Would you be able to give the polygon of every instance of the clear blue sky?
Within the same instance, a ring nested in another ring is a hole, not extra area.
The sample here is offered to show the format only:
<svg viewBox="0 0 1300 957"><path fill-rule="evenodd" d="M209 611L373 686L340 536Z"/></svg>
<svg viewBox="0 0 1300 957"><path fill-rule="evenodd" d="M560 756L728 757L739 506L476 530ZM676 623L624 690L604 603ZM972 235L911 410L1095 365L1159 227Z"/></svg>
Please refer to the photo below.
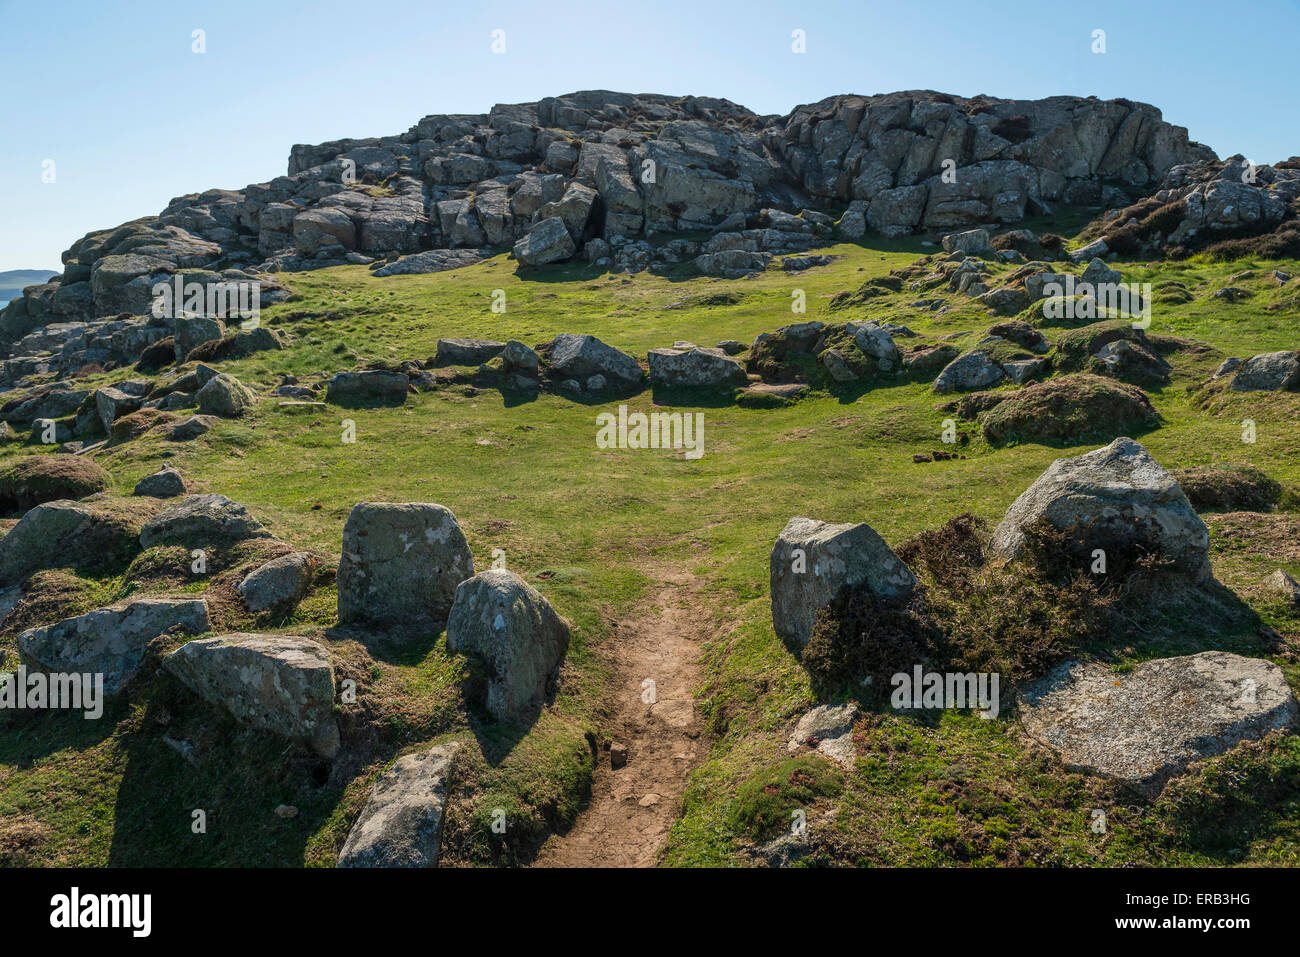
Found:
<svg viewBox="0 0 1300 957"><path fill-rule="evenodd" d="M427 2L120 2L0 0L0 269L59 267L59 253L85 232L158 212L174 196L213 187L237 188L283 173L292 143L403 132L425 113L487 111L494 103L528 101L585 88L724 96L759 112L776 114L835 93L874 93L913 88L1013 97L1073 94L1149 101L1222 156L1240 152L1257 163L1300 154L1296 40L1300 18L1296 1L1093 3L822 2L676 0L459 3ZM207 53L191 53L191 31L206 30ZM1092 30L1106 30L1107 53L1090 52ZM807 54L791 53L791 31L806 31ZM506 54L490 52L492 30L506 31ZM41 183L42 161L55 160L56 183Z"/></svg>

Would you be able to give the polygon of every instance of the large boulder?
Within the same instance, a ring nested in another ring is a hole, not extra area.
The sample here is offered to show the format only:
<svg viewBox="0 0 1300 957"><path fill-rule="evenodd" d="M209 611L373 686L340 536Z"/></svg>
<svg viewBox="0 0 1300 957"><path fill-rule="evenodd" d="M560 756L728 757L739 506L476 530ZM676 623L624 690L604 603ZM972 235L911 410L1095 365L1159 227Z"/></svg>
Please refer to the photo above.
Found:
<svg viewBox="0 0 1300 957"><path fill-rule="evenodd" d="M246 507L220 494L197 494L188 496L180 502L163 509L144 524L140 534L140 542L145 548L166 544L182 544L206 547L231 544L253 538L268 538L272 535L249 512Z"/></svg>
<svg viewBox="0 0 1300 957"><path fill-rule="evenodd" d="M507 569L491 569L460 583L447 623L447 649L476 654L484 663L488 674L482 703L497 720L523 722L534 716L544 703L549 685L553 685L569 644L570 628L541 594Z"/></svg>
<svg viewBox="0 0 1300 957"><path fill-rule="evenodd" d="M493 340L466 338L440 338L437 343L435 362L438 366L454 365L467 366L481 364L500 354L507 344Z"/></svg>
<svg viewBox="0 0 1300 957"><path fill-rule="evenodd" d="M105 693L116 694L135 675L144 657L147 646L155 638L174 629L196 634L209 630L208 606L202 599L165 599L149 598L113 605L49 625L27 630L19 635L17 643L21 661L31 670L53 673L102 673Z"/></svg>
<svg viewBox="0 0 1300 957"><path fill-rule="evenodd" d="M564 220L558 216L553 216L539 222L522 238L514 244L513 254L522 266L538 266L571 258L576 253L576 247Z"/></svg>
<svg viewBox="0 0 1300 957"><path fill-rule="evenodd" d="M39 505L29 510L0 542L0 584L17 583L38 569L69 567L88 570L112 567L130 560L140 549L141 515L119 503L100 501L82 503L66 500L58 500Z"/></svg>
<svg viewBox="0 0 1300 957"><path fill-rule="evenodd" d="M383 370L363 370L348 372L340 372L331 377L327 385L326 399L330 402L344 404L371 401L400 403L405 401L411 380L403 373Z"/></svg>
<svg viewBox="0 0 1300 957"><path fill-rule="evenodd" d="M966 391L986 388L999 382L1005 378L1005 372L986 352L975 350L966 353L953 360L941 371L932 384L933 391L941 394L957 391Z"/></svg>
<svg viewBox="0 0 1300 957"><path fill-rule="evenodd" d="M193 350L204 343L222 339L226 333L225 324L219 319L196 315L184 314L177 317L174 322L174 356L177 363L184 362Z"/></svg>
<svg viewBox="0 0 1300 957"><path fill-rule="evenodd" d="M1282 671L1270 661L1211 651L1189 656L1149 660L1119 674L1106 663L1063 664L1018 692L1020 721L1030 737L1057 753L1068 768L1120 781L1154 799L1169 780L1194 761L1226 752L1241 741L1259 738L1272 731L1295 726L1300 710Z"/></svg>
<svg viewBox="0 0 1300 957"><path fill-rule="evenodd" d="M1255 356L1246 360L1239 368L1230 383L1230 389L1237 391L1278 390L1300 390L1300 351L1281 351Z"/></svg>
<svg viewBox="0 0 1300 957"><path fill-rule="evenodd" d="M85 457L62 455L34 455L20 458L0 470L0 511L24 512L38 504L61 499L78 499L105 490L111 483L111 476L101 465Z"/></svg>
<svg viewBox="0 0 1300 957"><path fill-rule="evenodd" d="M910 598L916 583L915 577L874 530L865 524L833 524L802 517L791 518L776 541L770 556L770 595L774 628L781 638L800 647L808 642L817 612L832 602L843 588L865 588L886 603L902 603Z"/></svg>
<svg viewBox="0 0 1300 957"><path fill-rule="evenodd" d="M188 642L163 660L164 669L210 703L225 709L240 723L308 744L323 757L334 758L339 748L339 730L334 714L334 672L329 652L318 642L298 636L234 633Z"/></svg>
<svg viewBox="0 0 1300 957"><path fill-rule="evenodd" d="M1008 561L1022 556L1030 544L1026 531L1041 520L1065 535L1070 554L1062 558L1091 565L1093 550L1104 549L1111 564L1118 556L1134 556L1138 550L1159 553L1172 562L1174 568L1202 581L1210 576L1208 531L1172 475L1162 468L1137 441L1123 436L1105 447L1073 458L1057 459L1011 506L991 537L991 554Z"/></svg>
<svg viewBox="0 0 1300 957"><path fill-rule="evenodd" d="M275 616L288 615L308 592L316 566L315 558L306 552L296 552L273 559L250 572L236 587L242 598L246 608L253 613L269 613Z"/></svg>
<svg viewBox="0 0 1300 957"><path fill-rule="evenodd" d="M641 382L644 374L638 363L630 356L606 344L593 335L558 334L552 344L550 359L551 369L563 377L584 381L594 375L602 375L609 383L622 387L634 386Z"/></svg>
<svg viewBox="0 0 1300 957"><path fill-rule="evenodd" d="M736 360L727 356L722 350L711 348L694 348L688 349L664 348L649 350L648 357L651 381L655 384L670 387L730 389L745 385L748 380L743 366Z"/></svg>
<svg viewBox="0 0 1300 957"><path fill-rule="evenodd" d="M847 331L852 334L855 345L866 355L877 360L878 367L884 371L893 370L901 360L900 353L890 333L874 321L861 322L851 321L846 324Z"/></svg>
<svg viewBox="0 0 1300 957"><path fill-rule="evenodd" d="M339 618L345 624L410 627L419 630L438 630L445 624L459 584L474 575L472 554L452 511L434 503L359 503L353 507L345 525L341 556L337 573Z"/></svg>
<svg viewBox="0 0 1300 957"><path fill-rule="evenodd" d="M452 742L399 758L374 784L364 808L352 827L337 860L337 867L436 867L440 849L442 824L458 743Z"/></svg>
<svg viewBox="0 0 1300 957"><path fill-rule="evenodd" d="M114 421L123 416L140 409L143 402L142 396L130 394L116 387L103 387L95 391L94 396L96 408L102 427L106 433L110 431Z"/></svg>
<svg viewBox="0 0 1300 957"><path fill-rule="evenodd" d="M184 478L178 470L170 466L164 466L156 472L146 476L140 480L134 488L133 495L160 498L172 498L186 494L187 490Z"/></svg>
<svg viewBox="0 0 1300 957"><path fill-rule="evenodd" d="M256 394L233 376L225 373L219 373L208 380L197 393L196 397L200 413L227 417L239 417L256 405Z"/></svg>

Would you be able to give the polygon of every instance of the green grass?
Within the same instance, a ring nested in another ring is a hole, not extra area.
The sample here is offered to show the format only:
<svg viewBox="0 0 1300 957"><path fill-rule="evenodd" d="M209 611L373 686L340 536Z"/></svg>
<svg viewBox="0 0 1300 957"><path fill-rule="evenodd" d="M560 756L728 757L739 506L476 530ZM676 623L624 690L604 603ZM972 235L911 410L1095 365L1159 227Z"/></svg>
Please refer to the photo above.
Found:
<svg viewBox="0 0 1300 957"><path fill-rule="evenodd" d="M698 611L719 633L705 648L697 705L710 732L709 756L693 774L664 861L677 865L743 863L757 812L766 821L799 801L839 814L808 817L822 859L867 864L1295 863L1300 853L1300 753L1293 738L1208 761L1153 805L1102 782L1067 772L1027 747L1009 710L996 722L950 713L930 722L869 711L861 722L858 767L842 774L821 768L806 795L763 791L783 767L789 724L815 700L807 676L771 630L767 559L774 538L792 515L869 523L892 545L966 510L993 522L1053 459L1095 446L991 448L977 438L953 461L914 465L912 454L939 448L945 414L925 383L901 380L843 393L819 392L783 408L705 405L705 456L691 461L669 451L598 450L595 415L618 406L543 395L531 401L456 385L409 397L404 407L282 415L274 398L192 443L168 444L151 434L96 455L122 494L165 461L183 470L197 488L241 501L288 543L337 556L347 513L357 501L436 501L454 510L481 569L502 549L508 566L540 589L575 626L557 705L526 733L485 732L467 719L458 684L464 664L434 635L406 654L381 653L332 636L335 593L326 581L289 622L251 621L223 603L220 627L278 629L328 640L360 683L367 740L364 762L337 781L303 758L283 760L283 743L236 728L160 681L138 690L102 723L57 714L11 726L0 738L0 839L0 863L330 865L376 776L403 751L454 738L464 745L445 845L459 863L525 863L536 840L573 820L592 781L591 732L599 732L606 678L598 651L619 618L636 615L650 583L646 563L674 565L702 579ZM517 273L505 256L457 272L376 280L357 266L282 276L295 296L264 312L263 323L296 337L292 348L221 364L264 394L285 374L333 373L364 361L431 357L442 335L543 341L561 332L588 332L637 356L681 338L707 346L809 319L903 322L927 340L961 331L966 349L1000 318L944 289L904 291L830 313L829 298L930 252L914 241L834 246L831 267L741 280L609 275L579 264ZM1200 339L1212 352L1173 354L1174 382L1150 393L1164 423L1140 440L1168 468L1236 461L1257 466L1288 488L1300 488L1296 396L1212 395L1193 389L1224 357L1297 347L1295 284L1279 290L1266 277L1274 265L1296 274L1300 264L1121 263L1125 281L1182 282L1189 301L1155 305L1150 333ZM1300 574L1300 555L1216 537L1216 569L1288 642L1276 656L1296 686L1297 620L1249 590L1275 566ZM144 587L167 556L143 559L139 586L121 574L78 580L76 609ZM204 764L196 771L163 741L164 734L206 742ZM179 588L226 594L238 563ZM1231 305L1210 296L1244 269L1251 299ZM957 307L942 314L910 308L911 301L943 295ZM192 809L209 809L208 835L190 833ZM1107 810L1107 834L1089 830L1093 809ZM489 826L497 808L512 822L504 838ZM633 411L652 409L649 390L625 401ZM1227 646L1259 649L1244 634L1220 636ZM1242 419L1256 421L1257 442L1242 444ZM344 418L355 421L357 443L340 442ZM807 313L791 313L792 290L806 293ZM495 289L506 292L506 312L491 311ZM1133 660L1154 652L1137 646L1119 653ZM296 818L277 817L279 803L298 807ZM134 376L122 369L91 382ZM13 628L0 633L12 656ZM1293 511L1260 522L1295 521Z"/></svg>

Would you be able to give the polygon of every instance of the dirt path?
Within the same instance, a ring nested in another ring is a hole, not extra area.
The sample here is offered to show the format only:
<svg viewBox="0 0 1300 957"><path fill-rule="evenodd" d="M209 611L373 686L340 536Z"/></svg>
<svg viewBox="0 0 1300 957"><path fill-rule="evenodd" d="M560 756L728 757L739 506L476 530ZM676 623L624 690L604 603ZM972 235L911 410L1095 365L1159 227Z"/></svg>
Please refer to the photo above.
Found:
<svg viewBox="0 0 1300 957"><path fill-rule="evenodd" d="M705 747L693 703L700 670L698 660L708 618L693 602L693 577L671 570L658 570L658 585L644 614L618 624L609 644L609 660L613 676L608 729L612 741L627 748L627 764L613 770L609 751L600 751L590 802L568 833L553 836L543 847L534 865L544 867L653 867L680 812L681 798L689 772L703 759Z"/></svg>

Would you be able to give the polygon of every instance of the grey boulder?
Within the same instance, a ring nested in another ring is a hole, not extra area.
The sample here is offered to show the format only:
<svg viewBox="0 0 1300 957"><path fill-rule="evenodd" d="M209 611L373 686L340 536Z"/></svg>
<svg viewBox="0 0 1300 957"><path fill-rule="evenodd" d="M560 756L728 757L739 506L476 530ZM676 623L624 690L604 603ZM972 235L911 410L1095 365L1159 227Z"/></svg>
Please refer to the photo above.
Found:
<svg viewBox="0 0 1300 957"><path fill-rule="evenodd" d="M254 613L268 613L281 617L291 612L308 592L316 565L314 557L305 552L297 552L273 559L253 570L236 586L247 609Z"/></svg>
<svg viewBox="0 0 1300 957"><path fill-rule="evenodd" d="M337 866L347 868L380 867L436 867L440 850L442 825L458 744L453 742L401 757L376 781L361 813L352 827L337 860Z"/></svg>
<svg viewBox="0 0 1300 957"><path fill-rule="evenodd" d="M189 495L180 502L166 508L145 523L140 533L140 542L146 548L164 544L191 544L202 546L229 544L253 538L268 538L271 534L248 511L246 507L220 494Z"/></svg>
<svg viewBox="0 0 1300 957"><path fill-rule="evenodd" d="M1109 665L1065 663L1020 691L1018 701L1021 724L1030 737L1057 753L1068 768L1120 781L1151 797L1157 796L1169 779L1194 761L1226 752L1241 741L1260 738L1269 732L1294 726L1299 714L1296 701L1280 669L1269 661L1213 651L1189 656L1150 660L1118 675Z"/></svg>
<svg viewBox="0 0 1300 957"><path fill-rule="evenodd" d="M239 723L308 744L323 757L334 758L339 748L339 732L334 713L334 674L329 652L316 641L297 636L235 633L190 641L164 659L164 669L205 700L228 711Z"/></svg>
<svg viewBox="0 0 1300 957"><path fill-rule="evenodd" d="M237 417L242 415L256 404L256 395L246 386L233 376L225 373L219 373L208 380L195 395L200 413L226 417Z"/></svg>
<svg viewBox="0 0 1300 957"><path fill-rule="evenodd" d="M187 493L184 479L180 472L173 467L165 466L158 471L142 478L134 488L133 495L160 498L171 498Z"/></svg>
<svg viewBox="0 0 1300 957"><path fill-rule="evenodd" d="M991 555L1006 561L1021 557L1028 544L1026 529L1042 519L1077 543L1081 557L1101 548L1111 560L1138 547L1160 553L1173 562L1175 568L1201 581L1210 577L1208 531L1176 481L1138 442L1123 436L1105 447L1073 458L1057 459L1010 507L991 538Z"/></svg>
<svg viewBox="0 0 1300 957"><path fill-rule="evenodd" d="M864 587L886 603L902 603L910 598L916 583L915 577L874 530L865 524L833 524L802 517L791 519L778 538L770 554L770 593L773 623L776 633L783 639L802 647L810 637L816 613L834 600L843 588Z"/></svg>
<svg viewBox="0 0 1300 957"><path fill-rule="evenodd" d="M201 633L209 629L207 603L200 599L141 599L99 609L49 625L31 629L20 634L17 641L20 658L29 669L50 673L102 673L105 693L115 694L137 673L150 641L175 628L193 634Z"/></svg>
<svg viewBox="0 0 1300 957"><path fill-rule="evenodd" d="M681 349L677 348L651 349L648 354L650 378L654 384L670 387L729 389L745 385L748 380L743 366L736 360L729 357L720 349L700 348Z"/></svg>
<svg viewBox="0 0 1300 957"><path fill-rule="evenodd" d="M485 663L488 676L482 703L488 712L501 721L526 722L540 710L567 651L570 637L570 625L554 611L545 597L513 573L503 569L490 569L459 584L447 624L447 650L472 653Z"/></svg>
<svg viewBox="0 0 1300 957"><path fill-rule="evenodd" d="M606 344L594 336L563 333L556 336L553 342L550 359L551 368L565 378L584 380L594 375L602 375L610 382L622 387L639 384L643 377L642 369L633 357Z"/></svg>
<svg viewBox="0 0 1300 957"><path fill-rule="evenodd" d="M446 622L459 584L474 574L473 561L467 542L451 510L434 503L360 503L352 508L344 528L342 551L337 573L339 618L343 623L381 626L404 625L416 629L437 630Z"/></svg>

